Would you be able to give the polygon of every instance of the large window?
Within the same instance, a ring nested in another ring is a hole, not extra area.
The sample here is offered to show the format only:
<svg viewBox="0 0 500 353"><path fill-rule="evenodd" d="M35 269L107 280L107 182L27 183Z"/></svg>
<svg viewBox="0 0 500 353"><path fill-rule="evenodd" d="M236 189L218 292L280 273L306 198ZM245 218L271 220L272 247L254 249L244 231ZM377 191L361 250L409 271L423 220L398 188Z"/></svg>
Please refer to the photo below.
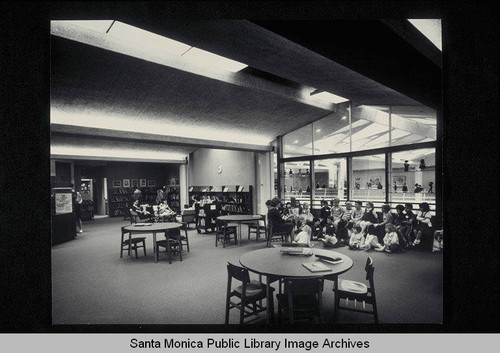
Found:
<svg viewBox="0 0 500 353"><path fill-rule="evenodd" d="M351 151L359 151L390 146L389 145L389 125L390 121L389 116L389 107L385 106L372 106L360 105L353 108L351 131L352 129L351 142L352 140Z"/></svg>
<svg viewBox="0 0 500 353"><path fill-rule="evenodd" d="M338 104L335 112L313 123L312 127L313 135L313 154L318 155L345 152L350 152L350 142L349 109L349 104L347 101L346 103Z"/></svg>
<svg viewBox="0 0 500 353"><path fill-rule="evenodd" d="M305 161L303 162L290 162L284 163L283 179L282 187L283 185L283 198L286 201L290 201L292 197L298 200L302 203L307 202L309 204L312 190L311 187L311 178L310 161Z"/></svg>
<svg viewBox="0 0 500 353"><path fill-rule="evenodd" d="M313 208L320 208L320 200L327 200L329 201L336 197L342 200L347 200L347 165L345 157L340 159L332 159L318 160L314 161L314 169Z"/></svg>
<svg viewBox="0 0 500 353"><path fill-rule="evenodd" d="M410 150L402 152L392 153L390 178L391 184L390 200L394 203L404 203L408 202L413 203L427 202L433 206L435 203L435 148L429 148L427 149Z"/></svg>
<svg viewBox="0 0 500 353"><path fill-rule="evenodd" d="M313 154L312 145L312 124L303 127L283 136L283 156L284 158L300 156L309 156Z"/></svg>
<svg viewBox="0 0 500 353"><path fill-rule="evenodd" d="M385 159L385 154L378 154L376 155L370 155L359 157L352 157L352 164L351 189L351 199L354 200L378 202L382 202L385 201Z"/></svg>

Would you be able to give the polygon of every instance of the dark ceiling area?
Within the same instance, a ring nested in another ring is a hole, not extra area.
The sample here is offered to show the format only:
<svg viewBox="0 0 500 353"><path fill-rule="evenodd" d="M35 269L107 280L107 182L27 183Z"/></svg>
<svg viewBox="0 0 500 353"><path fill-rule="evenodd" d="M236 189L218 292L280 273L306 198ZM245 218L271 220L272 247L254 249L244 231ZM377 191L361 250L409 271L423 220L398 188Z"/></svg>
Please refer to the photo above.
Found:
<svg viewBox="0 0 500 353"><path fill-rule="evenodd" d="M381 21L375 20L356 21L352 20L326 21L297 20L299 21L252 21L256 24L288 39L365 76L406 95L434 109L438 110L441 104L442 95L441 76L441 68L434 63L395 33ZM439 50L431 45L421 36L421 46L425 46L439 56ZM411 26L404 26L406 31L417 31ZM410 34L416 37L415 33Z"/></svg>

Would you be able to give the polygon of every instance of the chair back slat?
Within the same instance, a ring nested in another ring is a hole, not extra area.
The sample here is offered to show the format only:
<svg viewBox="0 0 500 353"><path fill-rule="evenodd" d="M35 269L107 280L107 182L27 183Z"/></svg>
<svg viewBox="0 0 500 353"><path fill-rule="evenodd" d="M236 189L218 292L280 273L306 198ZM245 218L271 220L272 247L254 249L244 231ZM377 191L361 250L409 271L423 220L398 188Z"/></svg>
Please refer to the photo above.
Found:
<svg viewBox="0 0 500 353"><path fill-rule="evenodd" d="M233 278L240 281L244 284L246 284L250 282L250 278L248 270L244 268L234 265L228 262L227 268L228 272L228 277Z"/></svg>

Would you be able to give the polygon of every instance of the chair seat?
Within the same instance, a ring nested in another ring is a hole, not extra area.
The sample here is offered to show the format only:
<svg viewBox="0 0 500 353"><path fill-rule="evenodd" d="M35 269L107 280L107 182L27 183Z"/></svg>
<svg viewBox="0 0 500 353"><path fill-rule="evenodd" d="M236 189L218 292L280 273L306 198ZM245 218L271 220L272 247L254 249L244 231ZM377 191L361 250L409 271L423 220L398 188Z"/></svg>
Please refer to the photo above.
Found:
<svg viewBox="0 0 500 353"><path fill-rule="evenodd" d="M147 238L143 237L136 237L131 239L130 238L130 243L135 244L143 242ZM125 239L123 242L123 245L128 245L129 243L129 239Z"/></svg>
<svg viewBox="0 0 500 353"><path fill-rule="evenodd" d="M251 297L256 296L265 292L265 288L259 281L255 280L251 280L251 282L247 284L246 289L246 297ZM244 286L240 285L233 290L241 295L243 287Z"/></svg>
<svg viewBox="0 0 500 353"><path fill-rule="evenodd" d="M339 284L339 290L355 294L359 294L362 295L367 294L368 290L368 287L363 283L358 282L349 280L341 280Z"/></svg>
<svg viewBox="0 0 500 353"><path fill-rule="evenodd" d="M180 243L177 240L173 239L161 239L163 240L159 240L156 242L158 246L166 247L168 244L169 242L170 246L177 245Z"/></svg>

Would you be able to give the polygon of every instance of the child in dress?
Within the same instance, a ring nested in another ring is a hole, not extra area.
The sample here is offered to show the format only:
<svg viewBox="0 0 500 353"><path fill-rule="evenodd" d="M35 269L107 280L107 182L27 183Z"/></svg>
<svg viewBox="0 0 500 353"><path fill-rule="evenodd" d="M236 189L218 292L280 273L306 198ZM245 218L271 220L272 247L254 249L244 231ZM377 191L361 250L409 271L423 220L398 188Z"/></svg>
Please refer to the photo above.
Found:
<svg viewBox="0 0 500 353"><path fill-rule="evenodd" d="M349 249L353 250L357 250L361 249L364 244L364 237L362 232L361 234L361 228L359 225L355 225L352 227L352 231L350 236L349 245Z"/></svg>
<svg viewBox="0 0 500 353"><path fill-rule="evenodd" d="M327 219L327 223L323 229L323 233L324 237L322 239L318 239L324 243L324 247L334 247L338 244L338 240L335 233L335 230L333 222L333 217L328 215Z"/></svg>
<svg viewBox="0 0 500 353"><path fill-rule="evenodd" d="M333 222L335 229L336 233L338 231L338 227L339 223L342 219L344 212L343 208L339 205L340 201L338 198L334 198L332 201L331 214L333 218Z"/></svg>
<svg viewBox="0 0 500 353"><path fill-rule="evenodd" d="M371 249L376 249L380 251L383 250L383 246L379 243L378 238L376 234L375 225L371 224L367 226L367 234L363 245L362 248L365 252Z"/></svg>
<svg viewBox="0 0 500 353"><path fill-rule="evenodd" d="M374 208L374 204L372 202L368 201L366 204L365 212L364 212L361 220L359 224L361 228L362 233L364 233L366 228L371 225L378 223L378 216ZM376 233L371 233L374 234Z"/></svg>
<svg viewBox="0 0 500 353"><path fill-rule="evenodd" d="M310 244L312 228L307 225L303 225L305 226L302 226L300 232L296 235L294 240L292 241L295 243L307 244L309 246Z"/></svg>
<svg viewBox="0 0 500 353"><path fill-rule="evenodd" d="M354 206L351 217L351 222L355 225L360 225L364 212L362 208L362 202L360 201L355 201Z"/></svg>
<svg viewBox="0 0 500 353"><path fill-rule="evenodd" d="M419 204L420 211L416 217L416 222L417 222L413 231L415 234L415 239L412 245L414 246L419 244L422 234L426 232L430 232L432 227L431 218L430 208L428 202L424 202Z"/></svg>
<svg viewBox="0 0 500 353"><path fill-rule="evenodd" d="M377 251L385 251L389 253L398 251L400 247L399 246L399 240L395 225L388 223L390 224L386 224L385 229L386 234L385 235L383 239L383 241L384 245L374 249Z"/></svg>

